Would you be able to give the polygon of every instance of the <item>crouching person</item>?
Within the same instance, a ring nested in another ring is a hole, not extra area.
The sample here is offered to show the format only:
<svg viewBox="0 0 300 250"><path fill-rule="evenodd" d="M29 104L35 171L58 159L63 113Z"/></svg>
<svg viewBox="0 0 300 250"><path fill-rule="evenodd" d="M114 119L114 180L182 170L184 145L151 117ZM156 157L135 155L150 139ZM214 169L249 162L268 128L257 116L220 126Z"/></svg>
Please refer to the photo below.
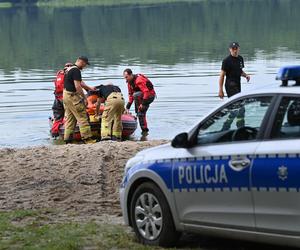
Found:
<svg viewBox="0 0 300 250"><path fill-rule="evenodd" d="M100 104L104 102L105 106L102 116L101 123L101 140L112 140L121 141L122 137L122 124L121 117L125 109L124 108L125 102L123 96L119 87L112 85L101 85L96 87L98 97L96 111L97 116L99 114Z"/></svg>

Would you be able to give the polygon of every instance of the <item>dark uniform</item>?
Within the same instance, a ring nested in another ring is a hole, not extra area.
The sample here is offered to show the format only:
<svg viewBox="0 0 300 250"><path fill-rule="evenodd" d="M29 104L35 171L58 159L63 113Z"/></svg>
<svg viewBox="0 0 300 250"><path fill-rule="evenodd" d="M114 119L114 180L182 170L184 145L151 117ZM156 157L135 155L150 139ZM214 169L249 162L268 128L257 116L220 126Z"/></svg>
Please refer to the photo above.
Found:
<svg viewBox="0 0 300 250"><path fill-rule="evenodd" d="M64 83L63 100L65 111L65 123L64 140L67 141L71 140L73 135L76 124L78 121L81 137L84 141L92 137L91 129L89 123L83 98L77 93L75 87L74 80L82 81L81 73L80 69L76 66L71 66L66 72Z"/></svg>
<svg viewBox="0 0 300 250"><path fill-rule="evenodd" d="M105 107L102 115L101 124L101 139L103 140L110 139L114 138L120 140L122 136L122 124L121 117L125 109L124 108L125 102L123 96L119 87L112 85L101 85L97 87L96 86L98 98L105 98Z"/></svg>
<svg viewBox="0 0 300 250"><path fill-rule="evenodd" d="M244 61L242 56L238 55L237 57L230 55L224 59L222 63L222 70L226 72L225 89L228 97L230 97L236 94L241 92L241 76L243 72L244 65ZM239 108L238 108L230 113L229 116L224 124L223 129L224 130L228 130L230 127L235 118L236 118L236 124L237 128L239 128L244 127L245 123L244 117L245 113L245 110L243 106Z"/></svg>
<svg viewBox="0 0 300 250"><path fill-rule="evenodd" d="M244 65L244 61L242 56L235 57L231 55L230 55L224 59L222 63L222 69L226 74L225 89L228 97L230 97L236 94L241 92L241 76L243 71Z"/></svg>

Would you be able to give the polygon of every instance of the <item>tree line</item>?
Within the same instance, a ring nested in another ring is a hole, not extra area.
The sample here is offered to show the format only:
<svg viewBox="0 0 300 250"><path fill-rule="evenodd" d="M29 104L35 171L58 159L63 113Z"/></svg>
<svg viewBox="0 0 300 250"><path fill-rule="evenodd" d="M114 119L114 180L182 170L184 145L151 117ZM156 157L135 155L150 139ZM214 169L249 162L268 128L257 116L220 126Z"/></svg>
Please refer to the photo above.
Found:
<svg viewBox="0 0 300 250"><path fill-rule="evenodd" d="M66 60L74 60L78 53L86 55L98 60L97 64L102 66L117 65L129 59L144 64L151 64L172 65L182 63L190 63L196 60L219 61L228 53L227 48L229 41L236 40L240 42L243 55L249 60L257 56L270 57L285 50L300 54L300 36L299 29L300 17L298 11L300 7L300 1L294 0L279 1L275 0L267 0L263 1L245 1L239 3L223 1L207 1L190 4L179 4L157 5L150 8L126 7L109 7L63 8L20 8L0 9L0 35L1 39L0 54L4 55L1 60L1 68L12 70L16 67L24 69L36 68L55 69L62 65Z"/></svg>

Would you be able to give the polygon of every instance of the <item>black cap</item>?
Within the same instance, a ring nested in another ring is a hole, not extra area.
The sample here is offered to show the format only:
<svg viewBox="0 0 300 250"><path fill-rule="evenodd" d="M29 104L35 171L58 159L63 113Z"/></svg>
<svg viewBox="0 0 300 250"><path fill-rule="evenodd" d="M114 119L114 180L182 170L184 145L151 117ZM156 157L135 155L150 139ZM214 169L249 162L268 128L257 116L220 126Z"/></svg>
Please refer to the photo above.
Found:
<svg viewBox="0 0 300 250"><path fill-rule="evenodd" d="M83 61L88 65L90 65L88 58L85 56L82 56L78 57L78 59Z"/></svg>
<svg viewBox="0 0 300 250"><path fill-rule="evenodd" d="M229 48L239 48L240 46L238 42L232 42L229 44Z"/></svg>

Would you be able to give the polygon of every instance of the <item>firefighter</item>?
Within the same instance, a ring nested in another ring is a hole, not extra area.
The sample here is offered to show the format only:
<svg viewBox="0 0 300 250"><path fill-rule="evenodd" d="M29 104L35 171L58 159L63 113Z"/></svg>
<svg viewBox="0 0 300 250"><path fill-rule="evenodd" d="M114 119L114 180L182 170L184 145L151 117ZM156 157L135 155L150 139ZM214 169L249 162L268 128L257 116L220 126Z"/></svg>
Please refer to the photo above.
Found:
<svg viewBox="0 0 300 250"><path fill-rule="evenodd" d="M64 117L63 97L64 81L65 72L66 72L68 68L73 66L73 64L71 63L66 63L63 70L59 70L56 75L56 78L54 82L55 88L55 92L54 90L55 99L52 108L53 112L53 116L55 120L55 121L60 120L62 121Z"/></svg>
<svg viewBox="0 0 300 250"><path fill-rule="evenodd" d="M96 106L96 115L99 116L100 104L105 102L105 107L102 114L101 125L101 140L110 140L121 141L122 135L122 126L121 117L124 111L125 102L123 96L119 87L118 87L111 84L107 85L101 85L96 87L98 98Z"/></svg>
<svg viewBox="0 0 300 250"><path fill-rule="evenodd" d="M129 100L126 106L126 113L129 113L129 110L133 102L135 102L135 111L138 117L143 136L148 135L149 130L148 128L146 116L147 111L150 105L154 100L156 95L153 84L151 82L147 77L141 74L133 74L132 69L124 69L123 76L126 80L128 86Z"/></svg>
<svg viewBox="0 0 300 250"><path fill-rule="evenodd" d="M78 121L81 137L84 143L94 143L97 141L92 139L92 135L86 111L86 98L83 91L83 86L87 89L93 89L82 82L81 71L83 69L89 64L88 57L82 56L76 60L75 64L67 69L65 73L64 83L63 100L65 112L65 121L64 142L68 143L72 142L72 138L76 124Z"/></svg>

